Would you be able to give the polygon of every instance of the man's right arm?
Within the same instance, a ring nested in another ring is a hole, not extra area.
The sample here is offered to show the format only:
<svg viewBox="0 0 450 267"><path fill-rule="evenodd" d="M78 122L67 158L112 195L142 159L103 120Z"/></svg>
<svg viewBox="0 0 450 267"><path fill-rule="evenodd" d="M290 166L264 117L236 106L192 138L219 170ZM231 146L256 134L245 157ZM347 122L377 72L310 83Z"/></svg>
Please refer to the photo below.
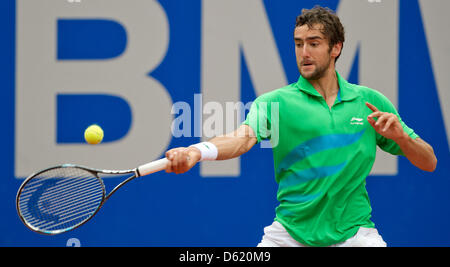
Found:
<svg viewBox="0 0 450 267"><path fill-rule="evenodd" d="M257 143L257 139L251 127L247 125L241 125L237 130L233 132L226 135L213 138L209 142L213 143L217 147L218 151L218 155L217 160L225 160L234 158L238 157L247 152Z"/></svg>
<svg viewBox="0 0 450 267"><path fill-rule="evenodd" d="M208 141L217 147L218 153L216 160L225 160L238 157L247 152L257 143L257 139L252 128L245 124L240 126L237 130L223 136L215 137ZM177 174L180 174L188 171L200 161L201 157L201 153L198 148L192 146L188 147L182 147L171 149L166 152L166 157L169 161L166 167L166 172L173 172Z"/></svg>

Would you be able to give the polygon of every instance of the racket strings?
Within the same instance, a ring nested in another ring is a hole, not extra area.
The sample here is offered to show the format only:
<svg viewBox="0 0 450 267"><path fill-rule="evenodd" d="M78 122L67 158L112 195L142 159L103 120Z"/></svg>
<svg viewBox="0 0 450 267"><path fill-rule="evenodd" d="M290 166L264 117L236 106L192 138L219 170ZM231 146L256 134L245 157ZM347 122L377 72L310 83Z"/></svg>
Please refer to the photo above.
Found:
<svg viewBox="0 0 450 267"><path fill-rule="evenodd" d="M32 178L22 189L20 193L18 204L19 211L26 224L34 230L50 234L69 229L77 226L82 223L93 215L101 204L104 196L104 190L102 182L92 173L83 169L75 167L60 167L43 172Z"/></svg>

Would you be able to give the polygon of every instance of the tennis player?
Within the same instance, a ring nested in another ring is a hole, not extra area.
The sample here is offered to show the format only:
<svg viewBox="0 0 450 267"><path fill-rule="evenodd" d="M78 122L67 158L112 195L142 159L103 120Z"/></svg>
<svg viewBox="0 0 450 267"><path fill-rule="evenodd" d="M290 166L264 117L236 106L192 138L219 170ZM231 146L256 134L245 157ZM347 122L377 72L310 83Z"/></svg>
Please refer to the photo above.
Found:
<svg viewBox="0 0 450 267"><path fill-rule="evenodd" d="M435 170L437 162L433 149L402 121L393 104L378 91L348 82L335 71L335 64L341 53L345 39L343 27L338 17L330 9L317 6L309 10L305 9L297 18L294 33L295 51L300 77L298 82L259 96L253 103L245 121L236 131L186 148L175 148L165 152L169 162L165 171L179 174L187 171L200 161L209 160L225 160L238 157L263 140L272 140L275 132L279 135L277 142L273 147L275 178L278 184L277 198L279 202L273 224L266 227L259 246L387 246L371 219L371 206L365 184L374 162L377 146L390 154L406 156L410 162L420 169L430 172ZM279 117L275 118L269 107L276 102L279 108Z"/></svg>

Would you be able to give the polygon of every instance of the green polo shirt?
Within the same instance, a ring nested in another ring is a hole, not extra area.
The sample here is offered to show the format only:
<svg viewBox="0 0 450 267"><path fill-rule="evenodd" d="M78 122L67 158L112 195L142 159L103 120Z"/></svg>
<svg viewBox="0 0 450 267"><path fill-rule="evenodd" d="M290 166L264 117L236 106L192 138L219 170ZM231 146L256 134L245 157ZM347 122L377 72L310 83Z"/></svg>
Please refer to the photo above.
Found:
<svg viewBox="0 0 450 267"><path fill-rule="evenodd" d="M396 155L403 155L402 151L396 143L378 134L367 121L367 116L373 112L364 104L368 101L381 111L393 113L398 116L405 132L414 139L418 137L413 130L407 127L400 118L397 111L391 102L379 92L369 88L348 83L337 73L340 90L335 103L330 110L324 99L307 80L301 77L298 82L259 96L253 103L244 123L253 129L259 142L268 139L272 143L275 177L278 187L277 198L280 204L276 209L276 221L280 222L294 239L303 244L311 246L327 246L342 242L355 235L360 227L374 228L374 224L371 220L371 205L365 185L375 159L377 145L386 152Z"/></svg>

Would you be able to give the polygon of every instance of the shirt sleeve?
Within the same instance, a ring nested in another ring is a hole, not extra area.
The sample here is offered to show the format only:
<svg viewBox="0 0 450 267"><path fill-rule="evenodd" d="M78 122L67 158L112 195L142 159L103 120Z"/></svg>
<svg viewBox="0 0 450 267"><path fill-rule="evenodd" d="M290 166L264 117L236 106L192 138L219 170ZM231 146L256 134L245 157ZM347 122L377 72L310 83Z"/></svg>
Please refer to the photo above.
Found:
<svg viewBox="0 0 450 267"><path fill-rule="evenodd" d="M266 95L262 95L255 100L252 104L244 122L242 124L250 126L254 132L256 136L258 143L264 140L271 140L271 103L270 98Z"/></svg>
<svg viewBox="0 0 450 267"><path fill-rule="evenodd" d="M379 103L374 104L379 110L383 112L387 112L395 114L398 118L401 124L404 131L413 139L420 137L414 132L414 130L408 127L401 118L397 110L388 98L378 92L377 97L377 101L373 101ZM377 145L384 151L394 155L400 155L404 156L404 154L401 150L397 143L390 139L388 139L377 133L376 132Z"/></svg>

